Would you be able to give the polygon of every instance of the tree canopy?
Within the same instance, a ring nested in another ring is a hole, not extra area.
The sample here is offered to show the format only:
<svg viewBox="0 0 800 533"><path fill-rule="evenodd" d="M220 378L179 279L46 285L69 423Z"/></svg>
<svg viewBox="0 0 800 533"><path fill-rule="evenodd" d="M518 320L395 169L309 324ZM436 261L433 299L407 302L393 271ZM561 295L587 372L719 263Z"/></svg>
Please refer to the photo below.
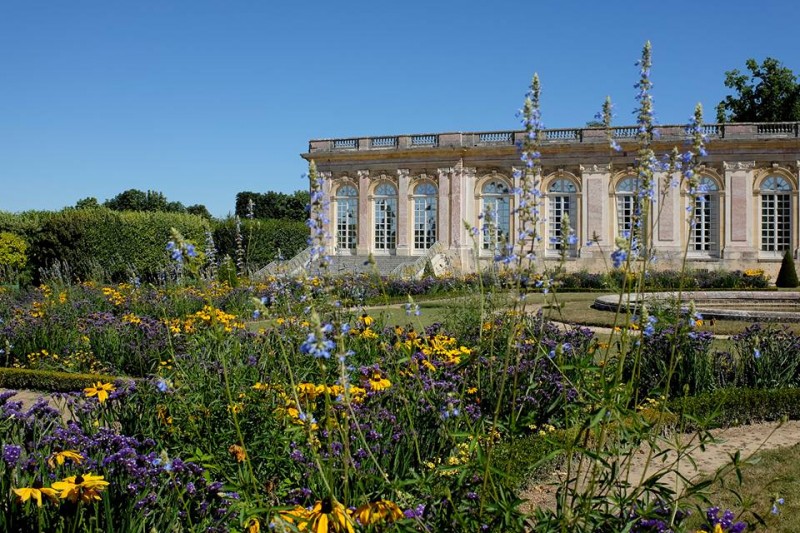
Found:
<svg viewBox="0 0 800 533"><path fill-rule="evenodd" d="M717 106L717 122L767 122L800 121L800 84L796 75L776 59L768 57L760 65L752 58L745 62L750 74L745 74L736 69L725 72L725 86L735 91L736 95L728 95Z"/></svg>
<svg viewBox="0 0 800 533"><path fill-rule="evenodd" d="M264 219L280 219L300 221L305 221L308 216L305 208L310 201L309 191L298 190L291 194L272 191L265 193L241 192L236 195L236 207L235 212L241 219L250 217Z"/></svg>
<svg viewBox="0 0 800 533"><path fill-rule="evenodd" d="M181 212L185 212L185 207L179 202L169 202L164 194L160 192L149 190L146 192L136 189L129 189L112 198L105 201L103 205L108 208L117 211Z"/></svg>

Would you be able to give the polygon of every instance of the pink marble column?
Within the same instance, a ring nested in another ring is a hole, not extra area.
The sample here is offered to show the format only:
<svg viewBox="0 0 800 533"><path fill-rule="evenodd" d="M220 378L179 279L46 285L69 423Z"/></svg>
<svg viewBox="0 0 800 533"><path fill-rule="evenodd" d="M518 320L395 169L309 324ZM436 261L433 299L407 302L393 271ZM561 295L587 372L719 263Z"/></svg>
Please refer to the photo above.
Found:
<svg viewBox="0 0 800 533"><path fill-rule="evenodd" d="M372 219L370 211L370 179L368 170L357 170L358 184L358 236L357 251L358 255L365 255L369 254L372 248Z"/></svg>
<svg viewBox="0 0 800 533"><path fill-rule="evenodd" d="M462 212L463 198L463 185L467 177L466 173L467 169L459 167L454 170L451 176L450 185L450 221L449 225L450 231L450 243L451 247L459 248L462 244L463 224L463 216Z"/></svg>
<svg viewBox="0 0 800 533"><path fill-rule="evenodd" d="M409 191L410 177L410 173L409 169L397 169L398 203L396 255L410 255L408 239L409 231L409 207L411 203L410 198L411 191Z"/></svg>
<svg viewBox="0 0 800 533"><path fill-rule="evenodd" d="M438 186L437 209L438 213L437 228L437 238L443 245L448 246L450 242L450 237L451 233L450 228L450 185L453 169L449 168L438 169Z"/></svg>

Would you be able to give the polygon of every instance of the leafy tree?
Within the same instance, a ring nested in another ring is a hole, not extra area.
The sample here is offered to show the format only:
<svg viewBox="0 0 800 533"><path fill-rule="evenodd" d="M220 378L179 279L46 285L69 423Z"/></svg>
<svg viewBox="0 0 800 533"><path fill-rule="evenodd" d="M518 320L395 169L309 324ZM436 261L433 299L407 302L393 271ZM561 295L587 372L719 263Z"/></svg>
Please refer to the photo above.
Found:
<svg viewBox="0 0 800 533"><path fill-rule="evenodd" d="M186 207L186 211L187 213L195 215L200 216L208 220L212 220L213 217L205 205L201 204L197 204Z"/></svg>
<svg viewBox="0 0 800 533"><path fill-rule="evenodd" d="M108 208L115 211L134 211L157 212L170 212L181 213L186 212L185 206L179 202L169 202L164 194L160 192L149 190L146 192L136 189L129 189L119 194L113 198L106 200L103 205Z"/></svg>
<svg viewBox="0 0 800 533"><path fill-rule="evenodd" d="M310 200L308 191L296 191L290 194L272 191L265 193L246 192L239 192L236 197L236 205L235 214L241 218L249 218L251 210L253 218L266 219L279 219L299 221L303 221L307 218L306 207Z"/></svg>
<svg viewBox="0 0 800 533"><path fill-rule="evenodd" d="M745 62L751 75L743 74L737 69L725 73L725 86L735 91L737 95L728 95L717 106L717 122L767 122L800 121L800 83L792 71L773 58L767 57L760 66L752 57Z"/></svg>
<svg viewBox="0 0 800 533"><path fill-rule="evenodd" d="M78 200L75 206L76 209L92 209L100 207L98 200L94 197L88 197Z"/></svg>

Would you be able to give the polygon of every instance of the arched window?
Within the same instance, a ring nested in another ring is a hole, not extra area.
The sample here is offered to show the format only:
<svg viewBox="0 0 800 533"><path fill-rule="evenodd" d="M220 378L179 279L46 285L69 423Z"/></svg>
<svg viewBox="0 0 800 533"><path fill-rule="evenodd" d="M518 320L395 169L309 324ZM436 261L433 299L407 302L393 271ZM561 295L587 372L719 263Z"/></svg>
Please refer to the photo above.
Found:
<svg viewBox="0 0 800 533"><path fill-rule="evenodd" d="M374 237L375 250L391 250L396 248L397 218L397 191L395 187L388 183L381 183L376 187L374 197L375 228Z"/></svg>
<svg viewBox="0 0 800 533"><path fill-rule="evenodd" d="M424 182L416 186L413 193L414 199L414 248L418 250L422 250L430 248L437 241L437 189L432 183Z"/></svg>
<svg viewBox="0 0 800 533"><path fill-rule="evenodd" d="M618 182L615 190L617 213L617 236L623 236L631 231L634 220L637 215L636 210L641 211L640 203L637 201L641 186L641 179L634 177L627 177L622 179ZM639 217L642 214L638 213Z"/></svg>
<svg viewBox="0 0 800 533"><path fill-rule="evenodd" d="M719 254L720 236L720 230L719 187L716 181L708 176L701 176L696 190L690 192L694 200L691 223L689 250L693 252Z"/></svg>
<svg viewBox="0 0 800 533"><path fill-rule="evenodd" d="M355 187L349 185L345 185L338 188L336 195L336 244L337 248L342 249L352 250L356 248L357 241L358 221L358 193Z"/></svg>
<svg viewBox="0 0 800 533"><path fill-rule="evenodd" d="M577 197L577 187L572 180L560 178L555 180L549 185L547 195L548 203L547 222L548 250L561 252L566 238L570 236L564 232L565 216L568 217L571 233L576 235L578 206ZM577 253L577 244L567 244L569 255Z"/></svg>
<svg viewBox="0 0 800 533"><path fill-rule="evenodd" d="M502 181L494 179L485 183L481 190L481 212L484 216L482 223L483 230L482 241L482 249L487 250L496 250L500 243L508 241L510 237L510 212L512 195L508 186Z"/></svg>
<svg viewBox="0 0 800 533"><path fill-rule="evenodd" d="M791 200L792 186L786 179L780 176L769 176L763 180L760 187L761 199L761 251L783 252L791 247Z"/></svg>

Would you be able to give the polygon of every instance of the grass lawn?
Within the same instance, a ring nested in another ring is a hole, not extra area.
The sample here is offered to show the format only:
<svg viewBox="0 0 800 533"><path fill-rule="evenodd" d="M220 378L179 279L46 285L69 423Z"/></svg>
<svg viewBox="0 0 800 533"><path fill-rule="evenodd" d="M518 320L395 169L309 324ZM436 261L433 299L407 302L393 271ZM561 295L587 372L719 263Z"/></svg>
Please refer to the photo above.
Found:
<svg viewBox="0 0 800 533"><path fill-rule="evenodd" d="M481 299L476 293L462 296L439 296L432 298L421 296L413 300L420 306L420 316L408 315L405 309L406 299L397 299L398 301L384 305L366 306L367 312L385 326L410 325L420 329L437 322L447 322L466 310L470 310L476 313L480 311ZM553 320L565 323L604 327L612 327L615 323L615 312L593 309L592 305L597 297L611 293L593 292L566 292L553 294L530 293L526 298L526 304L531 311L542 308L545 316ZM698 330L711 332L717 335L732 335L741 332L753 322L745 321L716 320L713 325L707 320ZM496 309L504 305L512 305L510 293L493 293L490 305ZM248 329L254 331L272 325L272 320L262 320L248 323ZM786 323L787 327L796 334L800 334L800 323ZM618 323L625 323L626 317L621 313L616 319Z"/></svg>
<svg viewBox="0 0 800 533"><path fill-rule="evenodd" d="M741 468L742 478L741 484L737 479L736 473L732 470L708 487L712 501L722 509L752 509L760 514L767 526L758 526L755 530L776 533L794 533L800 530L800 444L792 447L761 452ZM786 503L778 506L779 513L775 516L770 512L773 502L777 497L782 497ZM749 522L756 522L751 514L745 511L739 518ZM696 525L701 517L692 517L689 524Z"/></svg>

